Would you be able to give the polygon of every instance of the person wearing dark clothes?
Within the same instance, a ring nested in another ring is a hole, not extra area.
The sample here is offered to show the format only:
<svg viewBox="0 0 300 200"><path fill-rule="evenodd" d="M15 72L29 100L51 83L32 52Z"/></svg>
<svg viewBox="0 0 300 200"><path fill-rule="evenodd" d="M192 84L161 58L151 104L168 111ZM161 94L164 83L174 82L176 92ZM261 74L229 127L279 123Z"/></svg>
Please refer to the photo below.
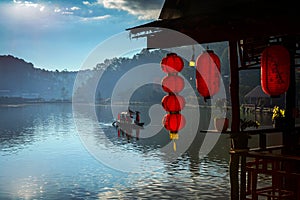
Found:
<svg viewBox="0 0 300 200"><path fill-rule="evenodd" d="M136 116L135 123L137 123L137 125L140 121L140 114L139 113L141 112L137 111L136 112Z"/></svg>

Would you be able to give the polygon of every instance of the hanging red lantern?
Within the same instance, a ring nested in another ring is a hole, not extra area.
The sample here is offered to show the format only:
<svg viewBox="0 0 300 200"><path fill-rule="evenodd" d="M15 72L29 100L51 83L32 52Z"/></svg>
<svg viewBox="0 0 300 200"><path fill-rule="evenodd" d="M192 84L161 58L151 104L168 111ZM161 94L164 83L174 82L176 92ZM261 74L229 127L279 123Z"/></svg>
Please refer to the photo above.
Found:
<svg viewBox="0 0 300 200"><path fill-rule="evenodd" d="M163 97L162 101L162 105L164 109L168 112L172 112L172 113L181 111L184 107L186 102L185 101L184 97L183 97L180 95L170 94L172 95L167 95Z"/></svg>
<svg viewBox="0 0 300 200"><path fill-rule="evenodd" d="M184 64L182 58L177 55L178 54L172 53L168 53L166 57L163 58L161 62L161 66L162 70L166 73L176 73L180 72L183 68Z"/></svg>
<svg viewBox="0 0 300 200"><path fill-rule="evenodd" d="M168 112L163 119L163 124L166 129L170 131L169 135L170 139L174 141L173 146L174 151L176 151L176 145L175 140L179 139L178 131L184 127L186 122L184 116L180 114L180 110L181 111L185 105L185 98L177 94L184 89L184 79L177 74L183 69L184 64L182 59L174 53L171 53L162 59L161 63L161 67L164 72L169 74L163 78L162 82L162 86L163 90L169 94L165 96L162 100L162 105L164 109Z"/></svg>
<svg viewBox="0 0 300 200"><path fill-rule="evenodd" d="M220 86L220 60L218 56L211 50L208 50L199 55L196 62L196 85L197 89L201 96L203 96L205 100L216 94L219 90Z"/></svg>
<svg viewBox="0 0 300 200"><path fill-rule="evenodd" d="M164 127L172 133L176 133L180 130L185 126L186 122L184 115L183 115L179 113L174 113L176 114L166 114L163 119L163 121Z"/></svg>
<svg viewBox="0 0 300 200"><path fill-rule="evenodd" d="M184 86L184 81L182 77L175 75L168 75L170 76L165 76L162 81L162 87L165 92L170 93L178 93L183 90Z"/></svg>
<svg viewBox="0 0 300 200"><path fill-rule="evenodd" d="M264 92L272 97L278 96L284 93L288 90L290 82L290 56L288 50L284 46L278 45L268 46L262 53L261 58L261 82L262 88Z"/></svg>

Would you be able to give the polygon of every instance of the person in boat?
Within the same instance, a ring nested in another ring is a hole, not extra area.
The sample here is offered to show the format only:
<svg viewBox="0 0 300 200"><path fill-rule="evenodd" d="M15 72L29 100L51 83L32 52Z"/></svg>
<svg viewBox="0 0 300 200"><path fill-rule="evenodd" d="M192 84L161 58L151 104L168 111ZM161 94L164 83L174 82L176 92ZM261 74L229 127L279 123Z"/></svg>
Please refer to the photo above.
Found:
<svg viewBox="0 0 300 200"><path fill-rule="evenodd" d="M118 127L124 124L128 124L130 120L131 121L132 120L130 116L129 112L120 112L122 113L118 113L118 119L113 122L112 125L116 127Z"/></svg>
<svg viewBox="0 0 300 200"><path fill-rule="evenodd" d="M128 110L127 112L125 111L118 114L118 120L116 120L111 124L116 127L131 125L134 125L143 126L144 123L140 123L140 113L139 111L135 111L135 112L129 109ZM135 114L135 119L134 117Z"/></svg>
<svg viewBox="0 0 300 200"><path fill-rule="evenodd" d="M136 112L135 124L140 125L140 114L139 113L141 112L137 111ZM136 139L139 140L140 130L138 127L136 130Z"/></svg>
<svg viewBox="0 0 300 200"><path fill-rule="evenodd" d="M139 113L141 112L137 111L135 112L136 114L135 123L138 124L140 123L140 114Z"/></svg>
<svg viewBox="0 0 300 200"><path fill-rule="evenodd" d="M133 118L134 111L132 111L132 110L128 108L128 112L130 117Z"/></svg>

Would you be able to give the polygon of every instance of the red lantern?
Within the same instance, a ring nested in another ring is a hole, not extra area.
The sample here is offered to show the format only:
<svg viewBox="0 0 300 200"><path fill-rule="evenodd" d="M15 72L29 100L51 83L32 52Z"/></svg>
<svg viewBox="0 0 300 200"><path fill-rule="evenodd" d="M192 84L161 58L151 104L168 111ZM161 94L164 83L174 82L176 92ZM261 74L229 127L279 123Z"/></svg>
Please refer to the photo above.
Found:
<svg viewBox="0 0 300 200"><path fill-rule="evenodd" d="M165 92L170 93L178 93L183 90L184 86L184 81L182 77L175 75L168 75L170 76L165 76L162 81L162 87Z"/></svg>
<svg viewBox="0 0 300 200"><path fill-rule="evenodd" d="M211 50L207 50L207 51L198 56L196 63L197 68L196 73L196 86L199 93L203 96L205 100L209 98L218 92L220 87L220 60L216 54Z"/></svg>
<svg viewBox="0 0 300 200"><path fill-rule="evenodd" d="M288 50L284 47L280 45L275 45L267 47L262 53L261 58L261 83L263 91L267 94L271 96L278 96L281 94L285 93L288 89L290 82L290 58Z"/></svg>
<svg viewBox="0 0 300 200"><path fill-rule="evenodd" d="M166 73L176 73L180 72L183 68L184 64L182 59L180 58L182 57L176 56L178 55L174 53L170 53L165 57L163 58L161 62L161 66L162 70Z"/></svg>
<svg viewBox="0 0 300 200"><path fill-rule="evenodd" d="M181 114L180 113L177 113L173 114L166 114L164 117L163 121L164 127L172 133L176 133L184 127L186 123L185 117Z"/></svg>
<svg viewBox="0 0 300 200"><path fill-rule="evenodd" d="M180 114L180 110L181 111L185 105L185 98L177 94L184 89L184 81L182 77L178 76L177 72L180 72L183 68L184 64L182 59L174 53L171 53L161 60L161 67L164 72L168 74L167 76L163 78L162 82L162 86L163 90L169 94L165 96L162 100L162 105L164 109L168 112L163 119L163 123L165 128L170 131L170 140L177 140L179 137L177 132L184 127L186 122L184 116ZM176 152L176 144L174 141L173 147Z"/></svg>
<svg viewBox="0 0 300 200"><path fill-rule="evenodd" d="M164 109L168 112L177 112L181 111L184 107L186 102L185 101L184 97L180 96L182 95L177 95L171 94L173 95L166 95L162 100L162 105Z"/></svg>

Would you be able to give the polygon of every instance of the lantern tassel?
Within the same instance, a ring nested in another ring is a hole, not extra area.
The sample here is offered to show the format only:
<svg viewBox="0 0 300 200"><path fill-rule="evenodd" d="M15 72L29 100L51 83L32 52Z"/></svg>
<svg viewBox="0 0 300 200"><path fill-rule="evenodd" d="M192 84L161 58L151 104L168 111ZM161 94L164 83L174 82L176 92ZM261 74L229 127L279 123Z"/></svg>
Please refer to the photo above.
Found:
<svg viewBox="0 0 300 200"><path fill-rule="evenodd" d="M173 149L176 153L176 148L177 150L176 145L175 139L176 140L180 139L179 138L179 136L177 132L175 133L170 132L170 138L173 142Z"/></svg>
<svg viewBox="0 0 300 200"><path fill-rule="evenodd" d="M173 142L173 149L176 153L176 143L174 139Z"/></svg>

